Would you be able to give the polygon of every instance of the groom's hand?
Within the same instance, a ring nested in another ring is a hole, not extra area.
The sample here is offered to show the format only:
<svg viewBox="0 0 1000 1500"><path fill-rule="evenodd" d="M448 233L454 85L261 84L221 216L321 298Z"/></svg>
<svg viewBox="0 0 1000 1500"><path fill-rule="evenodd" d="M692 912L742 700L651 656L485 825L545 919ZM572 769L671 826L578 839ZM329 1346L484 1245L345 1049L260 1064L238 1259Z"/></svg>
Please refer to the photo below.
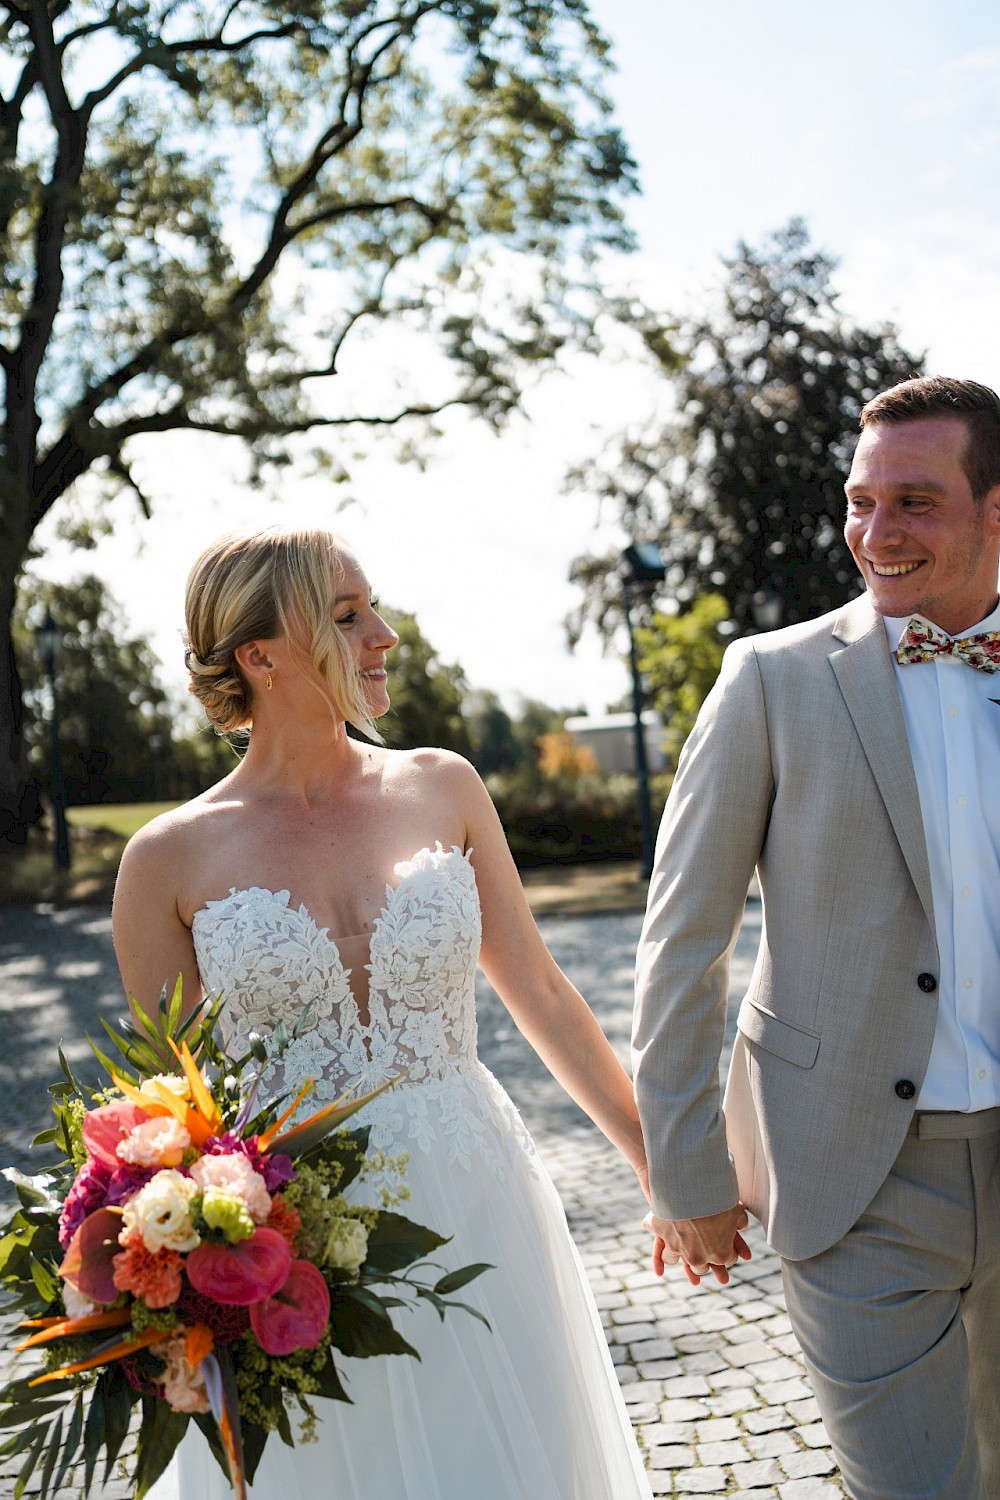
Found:
<svg viewBox="0 0 1000 1500"><path fill-rule="evenodd" d="M740 1232L749 1223L749 1215L741 1203L731 1209L701 1218L681 1220L668 1220L649 1214L644 1221L644 1227L655 1236L653 1267L657 1275L662 1275L666 1265L681 1263L690 1282L699 1286L702 1277L711 1272L721 1285L729 1282L729 1268L739 1260L750 1260L751 1252Z"/></svg>

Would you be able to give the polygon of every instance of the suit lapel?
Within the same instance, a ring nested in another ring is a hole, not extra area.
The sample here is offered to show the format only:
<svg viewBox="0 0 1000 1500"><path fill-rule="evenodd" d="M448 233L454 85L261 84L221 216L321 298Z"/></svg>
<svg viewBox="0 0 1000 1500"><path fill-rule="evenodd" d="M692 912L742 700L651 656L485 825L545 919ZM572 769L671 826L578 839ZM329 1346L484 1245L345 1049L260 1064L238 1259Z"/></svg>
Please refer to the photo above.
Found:
<svg viewBox="0 0 1000 1500"><path fill-rule="evenodd" d="M834 629L834 636L843 643L830 655L830 662L864 750L919 897L933 927L931 882L917 786L891 659L881 618L873 611L865 598L848 605Z"/></svg>

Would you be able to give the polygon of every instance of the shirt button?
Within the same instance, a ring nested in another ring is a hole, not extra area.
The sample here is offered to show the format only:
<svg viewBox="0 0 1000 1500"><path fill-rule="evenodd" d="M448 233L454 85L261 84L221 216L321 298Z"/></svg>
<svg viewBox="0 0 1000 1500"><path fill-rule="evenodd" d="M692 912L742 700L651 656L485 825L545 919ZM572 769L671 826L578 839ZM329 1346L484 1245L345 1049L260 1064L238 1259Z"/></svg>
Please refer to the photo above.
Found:
<svg viewBox="0 0 1000 1500"><path fill-rule="evenodd" d="M931 993L937 989L937 982L935 976L927 971L919 975L917 981L918 986L924 993Z"/></svg>
<svg viewBox="0 0 1000 1500"><path fill-rule="evenodd" d="M970 886L966 886L961 889L961 897L968 900L972 895L972 890Z"/></svg>
<svg viewBox="0 0 1000 1500"><path fill-rule="evenodd" d="M974 985L974 981L970 978L966 978L963 982L963 990L969 991L973 989Z"/></svg>
<svg viewBox="0 0 1000 1500"><path fill-rule="evenodd" d="M958 716L959 710L957 706L951 705L948 709L948 713L950 717L954 718Z"/></svg>
<svg viewBox="0 0 1000 1500"><path fill-rule="evenodd" d="M908 1079L901 1079L895 1085L895 1093L900 1099L907 1100L912 1099L916 1093L916 1088L913 1082Z"/></svg>
<svg viewBox="0 0 1000 1500"><path fill-rule="evenodd" d="M984 1081L987 1077L987 1070L980 1068L977 1073L977 1080Z"/></svg>
<svg viewBox="0 0 1000 1500"><path fill-rule="evenodd" d="M956 799L957 806L962 807L966 807L968 799L965 795L959 795Z"/></svg>

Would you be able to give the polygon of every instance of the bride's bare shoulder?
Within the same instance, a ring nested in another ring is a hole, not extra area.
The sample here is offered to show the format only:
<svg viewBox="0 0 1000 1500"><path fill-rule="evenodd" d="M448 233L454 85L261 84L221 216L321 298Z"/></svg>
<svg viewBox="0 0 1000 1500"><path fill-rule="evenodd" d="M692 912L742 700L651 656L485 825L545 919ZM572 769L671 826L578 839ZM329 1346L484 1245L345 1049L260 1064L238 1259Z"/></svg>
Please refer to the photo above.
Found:
<svg viewBox="0 0 1000 1500"><path fill-rule="evenodd" d="M173 868L187 867L216 842L223 827L239 806L239 798L223 782L187 802L161 813L142 826L129 840L122 858L121 871L135 875L165 874Z"/></svg>

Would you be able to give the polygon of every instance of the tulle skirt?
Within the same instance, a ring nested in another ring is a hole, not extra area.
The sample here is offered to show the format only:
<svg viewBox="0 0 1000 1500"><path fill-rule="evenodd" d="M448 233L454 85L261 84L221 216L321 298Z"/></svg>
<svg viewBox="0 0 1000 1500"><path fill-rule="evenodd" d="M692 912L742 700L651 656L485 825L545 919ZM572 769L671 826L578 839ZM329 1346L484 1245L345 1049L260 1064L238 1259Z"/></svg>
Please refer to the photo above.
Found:
<svg viewBox="0 0 1000 1500"><path fill-rule="evenodd" d="M411 1195L402 1211L454 1239L434 1259L449 1268L485 1260L492 1268L456 1295L482 1311L491 1328L460 1310L450 1310L443 1323L431 1307L393 1314L399 1329L420 1355L337 1360L352 1404L318 1399L318 1440L289 1449L275 1434L270 1438L251 1489L254 1500L581 1500L650 1500L650 1493L591 1293L556 1191L532 1146L511 1101L484 1067L476 1070L487 1129L498 1132L505 1164L500 1176L473 1153L465 1162L451 1159L447 1122L440 1119L431 1144L413 1149L406 1176ZM192 1427L167 1472L149 1494L149 1500L228 1500L229 1486L200 1433ZM400 1139L395 1150L412 1149L409 1140Z"/></svg>

